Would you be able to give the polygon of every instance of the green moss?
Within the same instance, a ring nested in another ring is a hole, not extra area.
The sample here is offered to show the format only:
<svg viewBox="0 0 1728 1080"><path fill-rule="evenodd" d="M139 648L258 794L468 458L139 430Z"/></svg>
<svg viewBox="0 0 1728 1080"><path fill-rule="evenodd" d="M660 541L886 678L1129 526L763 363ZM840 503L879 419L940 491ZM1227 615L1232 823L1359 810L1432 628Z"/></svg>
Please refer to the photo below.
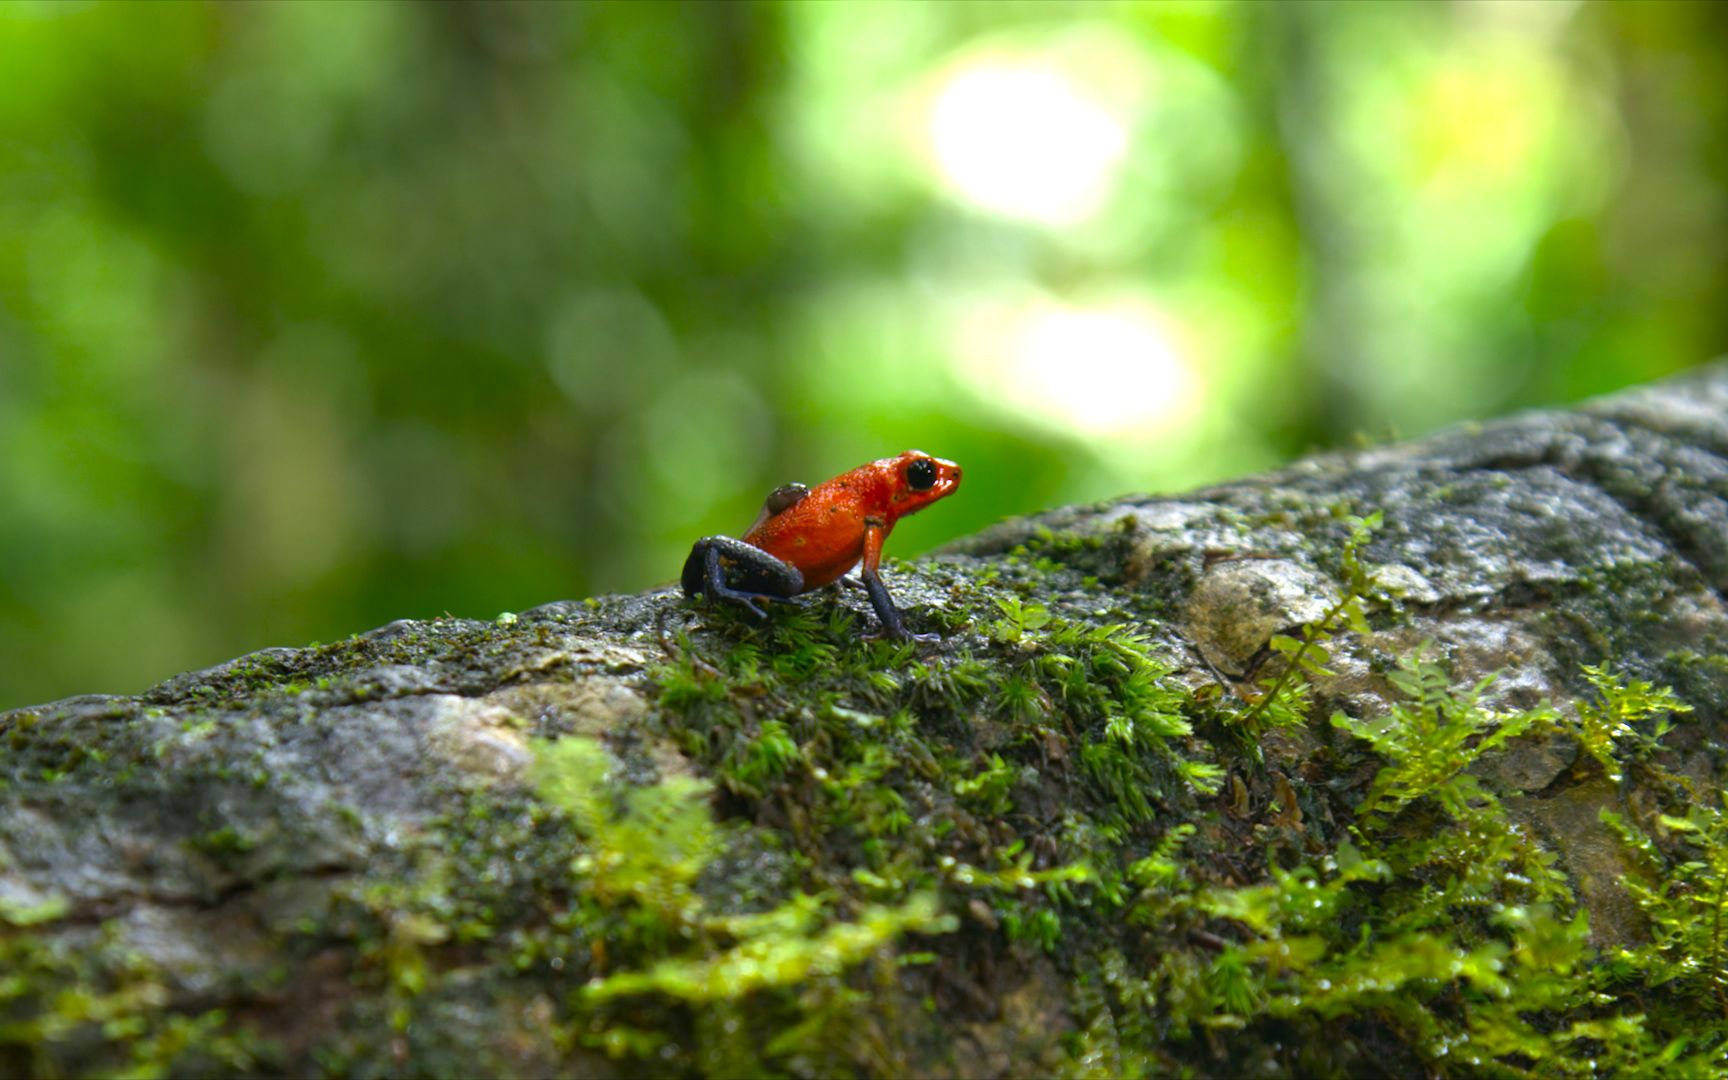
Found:
<svg viewBox="0 0 1728 1080"><path fill-rule="evenodd" d="M1204 966L1203 993L1195 993L1196 957L1176 954L1161 963L1158 982L1185 1012L1178 1030L1221 1026L1253 1030L1245 1044L1261 1048L1283 1040L1303 1050L1278 1062L1278 1071L1349 1071L1406 1057L1426 1069L1523 1076L1592 1075L1665 1062L1681 1073L1718 1069L1728 1060L1723 918L1728 909L1728 828L1714 806L1695 807L1687 819L1661 819L1699 849L1685 861L1662 854L1653 842L1608 814L1643 860L1648 878L1628 886L1651 918L1656 940L1601 963L1589 947L1587 920L1550 856L1512 825L1497 800L1465 770L1521 732L1554 726L1559 717L1546 705L1526 712L1492 713L1479 703L1484 685L1452 689L1437 666L1417 658L1404 662L1393 682L1407 698L1374 721L1335 716L1332 723L1369 744L1382 761L1349 831L1324 858L1286 870L1274 867L1264 884L1193 889L1193 905L1210 916L1218 954ZM1586 672L1600 697L1579 711L1631 722L1678 707L1672 696L1643 684L1618 682L1599 667ZM1622 738L1599 737L1597 743L1612 764L1631 749ZM1584 739L1614 726L1587 720L1572 728ZM1166 860L1153 860L1153 881L1176 879ZM1396 1048L1368 1046L1387 1032Z"/></svg>
<svg viewBox="0 0 1728 1080"><path fill-rule="evenodd" d="M256 841L231 826L225 825L188 839L185 843L187 847L207 855L221 863L227 864L256 848Z"/></svg>
<svg viewBox="0 0 1728 1080"><path fill-rule="evenodd" d="M1645 993L1658 993L1693 1013L1715 1013L1715 1022L1689 1034L1682 1029L1675 1034L1697 1049L1713 1051L1716 1062L1728 1060L1728 952L1728 814L1723 813L1728 795L1718 791L1716 800L1692 802L1683 816L1656 814L1652 836L1611 811L1603 810L1602 819L1619 837L1635 860L1637 872L1625 885L1649 921L1651 939L1636 947L1619 949L1607 958L1599 982Z"/></svg>
<svg viewBox="0 0 1728 1080"><path fill-rule="evenodd" d="M851 918L840 918L826 896L794 892L763 912L724 913L696 890L697 879L739 830L718 828L707 806L708 784L680 776L618 792L608 781L612 765L607 752L592 740L574 738L541 747L537 767L539 791L568 814L590 847L571 866L587 921L605 926L610 970L589 982L572 998L583 1040L613 1055L700 1068L717 1064L751 1073L781 1066L846 1039L846 1030L865 1001L846 981L854 968L880 957L908 933L946 933L954 928L927 890L894 905L863 904ZM662 1017L652 1032L637 1026L645 1013ZM677 1030L690 1034L673 1042Z"/></svg>
<svg viewBox="0 0 1728 1080"><path fill-rule="evenodd" d="M1691 706L1681 703L1668 688L1655 688L1648 682L1622 679L1607 663L1583 667L1583 675L1595 692L1595 699L1579 702L1568 728L1580 745L1602 768L1607 777L1617 783L1622 779L1621 758L1633 755L1640 759L1650 759L1670 731L1674 714L1691 712Z"/></svg>
<svg viewBox="0 0 1728 1080"><path fill-rule="evenodd" d="M1535 729L1552 728L1556 715L1547 707L1503 714L1483 708L1480 698L1493 681L1491 677L1463 690L1450 687L1444 668L1423 658L1421 651L1401 662L1389 680L1408 700L1396 703L1384 716L1363 721L1335 712L1332 725L1366 742L1390 764L1377 773L1364 801L1355 809L1366 827L1376 827L1418 801L1431 801L1454 820L1466 821L1482 806L1496 804L1468 769L1485 754L1504 748L1507 741Z"/></svg>
<svg viewBox="0 0 1728 1080"><path fill-rule="evenodd" d="M164 1007L170 996L164 976L153 964L126 947L118 926L107 923L76 934L52 933L69 912L65 903L50 901L29 907L0 905L0 1073L11 1076L116 1075L145 1078L190 1074L234 1074L269 1066L268 1051L221 1009L189 1014Z"/></svg>

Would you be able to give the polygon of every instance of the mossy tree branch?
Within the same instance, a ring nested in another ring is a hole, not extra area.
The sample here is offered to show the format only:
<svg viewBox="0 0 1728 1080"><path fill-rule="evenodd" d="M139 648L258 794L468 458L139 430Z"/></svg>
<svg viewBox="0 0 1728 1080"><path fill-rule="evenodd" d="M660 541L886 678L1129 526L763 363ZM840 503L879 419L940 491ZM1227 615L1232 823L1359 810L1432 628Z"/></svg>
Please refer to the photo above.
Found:
<svg viewBox="0 0 1728 1080"><path fill-rule="evenodd" d="M0 715L0 1071L15 1072L702 1073L1295 1073L1364 1069L1553 1073L1664 1058L1677 1070L1722 1068L1722 734L1728 672L1728 367L1603 401L1348 454L1176 498L1135 497L1005 523L923 562L889 568L912 627L944 635L938 647L861 641L867 610L842 589L760 623L662 591L547 606L494 621L401 622L331 645L269 650L126 697L83 697Z"/></svg>

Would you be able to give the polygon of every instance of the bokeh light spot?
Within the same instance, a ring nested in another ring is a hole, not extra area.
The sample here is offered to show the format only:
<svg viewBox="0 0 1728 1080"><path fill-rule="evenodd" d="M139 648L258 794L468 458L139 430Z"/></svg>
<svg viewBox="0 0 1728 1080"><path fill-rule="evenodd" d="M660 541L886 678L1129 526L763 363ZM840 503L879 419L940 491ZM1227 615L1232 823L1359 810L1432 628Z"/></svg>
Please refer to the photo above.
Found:
<svg viewBox="0 0 1728 1080"><path fill-rule="evenodd" d="M1003 322L997 313L978 312L964 331L958 370L971 389L981 397L1036 421L1079 436L1142 440L1186 426L1195 418L1201 395L1200 379L1179 349L1163 317L1141 302L1079 308L1040 300Z"/></svg>
<svg viewBox="0 0 1728 1080"><path fill-rule="evenodd" d="M1096 213L1108 196L1128 143L1124 124L1062 72L1048 67L994 61L960 66L947 77L931 108L929 131L935 157L943 177L959 194L979 207L1007 215L1055 224L1075 223Z"/></svg>

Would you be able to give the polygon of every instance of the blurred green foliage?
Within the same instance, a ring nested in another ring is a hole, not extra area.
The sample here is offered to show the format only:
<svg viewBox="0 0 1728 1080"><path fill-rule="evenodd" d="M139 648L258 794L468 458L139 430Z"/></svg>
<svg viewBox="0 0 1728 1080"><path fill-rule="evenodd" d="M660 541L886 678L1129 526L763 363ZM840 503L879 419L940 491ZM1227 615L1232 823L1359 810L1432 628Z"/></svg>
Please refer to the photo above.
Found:
<svg viewBox="0 0 1728 1080"><path fill-rule="evenodd" d="M1274 464L1312 447L1418 433L1450 420L1600 392L1705 360L1721 347L1728 301L1725 23L1722 5L1450 2L1403 4L109 4L0 2L0 706L77 691L121 691L256 647L333 638L400 616L476 615L670 580L694 536L742 529L769 488L917 446L966 465L962 495L903 525L891 550L904 556L1012 513L1137 489L1171 490Z"/></svg>

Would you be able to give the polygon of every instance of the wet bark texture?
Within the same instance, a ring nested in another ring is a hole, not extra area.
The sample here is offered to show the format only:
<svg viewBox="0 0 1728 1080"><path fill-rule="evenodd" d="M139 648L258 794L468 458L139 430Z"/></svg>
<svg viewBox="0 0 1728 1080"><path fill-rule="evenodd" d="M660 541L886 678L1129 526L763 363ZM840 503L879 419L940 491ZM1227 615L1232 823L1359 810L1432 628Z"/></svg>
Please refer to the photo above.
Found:
<svg viewBox="0 0 1728 1080"><path fill-rule="evenodd" d="M507 968L496 945L569 904L572 835L529 822L531 736L596 735L646 778L697 768L662 736L655 671L668 661L668 627L711 642L732 626L663 589L593 604L560 601L502 621L399 622L329 647L267 650L127 696L80 697L0 715L0 905L45 992L80 982L128 997L118 1008L159 1032L161 1016L216 1017L208 1031L245 1031L252 1044L211 1058L275 1072L642 1072L561 1031L570 997L592 973L592 955ZM1372 634L1339 639L1331 676L1315 685L1316 729L1275 732L1262 746L1267 769L1192 807L1196 819L1234 812L1250 825L1276 803L1266 776L1298 786L1314 818L1351 790L1316 753L1327 712L1383 713L1390 663L1428 641L1461 682L1498 672L1497 705L1569 704L1585 694L1579 666L1609 659L1633 676L1672 686L1696 711L1676 741L1674 768L1713 785L1728 677L1728 365L1581 406L1458 428L1419 442L1317 457L1277 472L1175 497L1137 496L1005 522L939 553L928 572L902 568L889 577L916 630L957 604L947 582L1000 568L1017 548L1055 537L1048 589L1031 597L1068 618L1132 622L1169 652L1187 686L1244 689L1267 662L1268 639L1312 619L1334 599L1342 512L1386 515L1365 556L1401 595L1400 610L1376 613ZM968 948L1001 953L994 979L966 966L921 988L942 1006L905 1061L942 1073L1036 1072L1074 1021L1062 957L998 949L987 926L969 923L941 964ZM1582 764L1566 739L1525 738L1485 769L1513 816L1560 856L1601 943L1637 936L1637 914L1613 886L1624 868L1595 811L1630 796ZM0 1038L0 1061L31 1069L110 1070L137 1052L124 1038L69 1021ZM493 883L495 938L469 942L397 910L432 875ZM451 815L484 804L490 828L513 836L470 858L455 842ZM963 650L998 664L980 629L955 631L926 655L934 664ZM733 794L715 809L773 829L775 816ZM54 1015L54 1008L18 988L4 1002L16 1018ZM844 591L831 602L865 613L863 597Z"/></svg>

